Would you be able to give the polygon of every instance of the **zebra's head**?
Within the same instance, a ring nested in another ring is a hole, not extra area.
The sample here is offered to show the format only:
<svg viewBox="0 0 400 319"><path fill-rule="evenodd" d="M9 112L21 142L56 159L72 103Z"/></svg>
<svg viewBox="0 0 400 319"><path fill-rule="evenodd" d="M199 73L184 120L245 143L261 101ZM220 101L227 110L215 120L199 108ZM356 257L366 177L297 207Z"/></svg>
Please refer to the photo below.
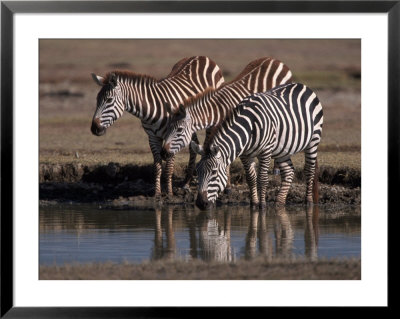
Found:
<svg viewBox="0 0 400 319"><path fill-rule="evenodd" d="M223 159L219 146L211 146L206 148L205 150L200 146L194 142L191 142L191 146L194 151L202 156L196 167L198 178L198 195L196 201L196 205L201 209L206 209L214 205L219 193L223 191L227 183L226 165Z"/></svg>
<svg viewBox="0 0 400 319"><path fill-rule="evenodd" d="M91 131L94 135L100 136L106 134L106 129L110 126L123 114L125 107L123 96L119 82L115 73L111 73L105 78L96 75L92 73L92 78L101 88L97 96L97 105L95 113L92 120Z"/></svg>
<svg viewBox="0 0 400 319"><path fill-rule="evenodd" d="M165 159L174 155L180 151L184 147L188 146L191 140L193 132L192 127L192 123L190 115L181 103L178 108L174 113L171 109L171 106L167 103L165 103L165 107L171 118L170 124L168 129L162 151L162 157Z"/></svg>

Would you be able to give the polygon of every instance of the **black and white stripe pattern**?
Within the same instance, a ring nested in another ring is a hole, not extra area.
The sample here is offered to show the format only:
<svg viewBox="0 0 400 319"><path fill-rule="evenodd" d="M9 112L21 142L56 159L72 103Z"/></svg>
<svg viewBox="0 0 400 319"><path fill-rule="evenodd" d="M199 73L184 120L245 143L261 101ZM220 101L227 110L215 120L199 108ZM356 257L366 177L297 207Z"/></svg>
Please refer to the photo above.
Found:
<svg viewBox="0 0 400 319"><path fill-rule="evenodd" d="M305 154L305 173L307 185L306 194L307 204L317 200L313 195L313 185L317 183L317 178L314 182L317 157L317 150L321 137L323 121L323 113L321 104L315 93L303 84L294 83L279 86L265 93L258 93L245 98L234 111L231 116L216 129L215 134L210 140L204 151L196 144L192 143L195 151L203 155L197 167L199 184L197 205L203 208L214 202L221 191L225 188L227 181L226 167L236 158L240 157L244 165L251 194L251 203L265 205L265 198L271 157L278 164L281 171L282 184L276 199L277 204L285 204L287 195L294 176L294 170L290 156L304 150ZM257 157L259 162L258 173L256 173L254 158Z"/></svg>
<svg viewBox="0 0 400 319"><path fill-rule="evenodd" d="M149 76L136 74L128 72L116 71L108 74L105 78L92 74L93 80L102 87L97 97L97 108L94 115L91 130L94 135L103 135L108 127L110 126L126 111L141 119L142 125L149 137L149 143L154 158L155 178L155 195L160 197L161 191L160 179L161 175L161 155L162 143L171 119L170 114L164 109L164 103L168 102L174 112L180 103L210 87L215 88L220 87L224 80L221 71L214 61L204 56L181 59L173 68L171 72L166 78L159 80ZM172 177L174 162L174 157L167 159L166 172L168 194L172 194ZM194 167L196 153L191 153L189 165Z"/></svg>
<svg viewBox="0 0 400 319"><path fill-rule="evenodd" d="M226 83L218 90L208 90L187 101L174 113L172 122L166 136L164 145L164 149L168 154L173 155L180 151L184 147L188 146L192 138L192 134L199 130L210 128L221 123L244 98L251 94L259 92L264 92L278 85L289 83L292 81L292 74L288 67L280 61L272 58L267 57L255 60L248 64L245 68L233 81Z"/></svg>
<svg viewBox="0 0 400 319"><path fill-rule="evenodd" d="M209 129L215 125L219 125L246 96L258 92L263 92L278 85L292 82L292 73L288 67L280 61L269 57L265 57L256 60L249 63L244 69L233 81L226 83L218 90L208 90L189 100L185 101L185 106L183 105L174 113L169 130L167 133L163 148L163 153L172 156L179 152L183 148L188 146L195 132L202 129ZM229 177L227 188L231 187ZM229 176L229 167L228 169L228 178Z"/></svg>

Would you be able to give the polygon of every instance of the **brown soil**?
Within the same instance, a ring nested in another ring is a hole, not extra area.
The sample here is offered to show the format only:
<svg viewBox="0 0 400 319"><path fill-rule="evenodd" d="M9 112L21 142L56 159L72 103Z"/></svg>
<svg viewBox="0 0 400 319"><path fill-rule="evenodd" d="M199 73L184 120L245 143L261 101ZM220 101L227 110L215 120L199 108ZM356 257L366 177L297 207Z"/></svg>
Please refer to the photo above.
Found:
<svg viewBox="0 0 400 319"><path fill-rule="evenodd" d="M269 261L263 258L250 261L240 261L228 264L215 262L211 263L195 260L187 262L183 261L162 261L137 264L92 263L80 265L76 264L60 266L40 266L39 275L40 280L75 280L361 280L361 259L335 260L322 260L315 262L304 260L291 260Z"/></svg>

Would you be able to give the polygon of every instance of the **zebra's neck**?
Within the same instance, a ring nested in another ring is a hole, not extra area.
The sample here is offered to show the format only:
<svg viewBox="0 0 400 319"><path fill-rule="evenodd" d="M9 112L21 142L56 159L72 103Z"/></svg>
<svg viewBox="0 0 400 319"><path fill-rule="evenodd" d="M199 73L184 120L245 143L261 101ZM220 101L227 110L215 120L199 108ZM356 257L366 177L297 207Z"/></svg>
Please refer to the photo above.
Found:
<svg viewBox="0 0 400 319"><path fill-rule="evenodd" d="M246 112L243 105L241 103L233 112L213 133L210 137L209 146L218 145L220 148L224 163L229 166L236 158L253 152L254 138L258 138L259 133L264 129L252 112ZM248 118L243 121L243 114Z"/></svg>
<svg viewBox="0 0 400 319"><path fill-rule="evenodd" d="M222 159L226 166L230 165L234 160L245 152L247 148L248 143L250 139L250 135L241 135L239 138L236 134L235 125L231 123L224 123L224 125L219 128L217 133L212 139L212 145L219 145L221 152Z"/></svg>
<svg viewBox="0 0 400 319"><path fill-rule="evenodd" d="M169 116L163 106L166 101L174 105L176 104L172 102L171 94L168 94L167 86L149 77L142 76L142 77L134 79L130 81L128 80L125 87L124 94L126 101L126 110L130 113L137 117L144 123L152 125L159 120Z"/></svg>

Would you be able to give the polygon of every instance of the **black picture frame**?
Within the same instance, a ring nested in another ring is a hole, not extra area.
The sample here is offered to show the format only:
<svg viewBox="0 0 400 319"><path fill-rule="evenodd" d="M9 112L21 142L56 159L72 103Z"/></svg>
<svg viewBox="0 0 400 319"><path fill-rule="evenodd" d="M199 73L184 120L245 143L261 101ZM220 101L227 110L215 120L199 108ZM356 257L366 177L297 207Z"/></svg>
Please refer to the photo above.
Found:
<svg viewBox="0 0 400 319"><path fill-rule="evenodd" d="M398 214L397 187L399 180L400 127L397 123L399 119L400 65L400 0L395 1L1 1L1 186L1 317L10 318L107 318L122 318L143 317L166 318L188 317L190 309L173 307L169 308L91 307L82 308L76 307L36 307L32 308L14 307L13 297L13 134L13 18L15 13L109 13L136 12L183 13L206 12L224 13L228 12L311 13L388 13L388 166L388 217L390 226L390 213ZM212 315L231 315L226 312L234 310L238 315L238 309L217 308L212 310ZM195 315L209 315L209 308L196 309ZM250 311L265 311L265 308L252 308ZM277 308L269 308L268 313L276 312ZM377 146L377 160L379 157L379 146ZM246 309L244 315L248 315L250 309ZM390 297L387 305L390 310ZM388 237L388 246L390 251L390 242ZM298 315L306 309L302 309Z"/></svg>

